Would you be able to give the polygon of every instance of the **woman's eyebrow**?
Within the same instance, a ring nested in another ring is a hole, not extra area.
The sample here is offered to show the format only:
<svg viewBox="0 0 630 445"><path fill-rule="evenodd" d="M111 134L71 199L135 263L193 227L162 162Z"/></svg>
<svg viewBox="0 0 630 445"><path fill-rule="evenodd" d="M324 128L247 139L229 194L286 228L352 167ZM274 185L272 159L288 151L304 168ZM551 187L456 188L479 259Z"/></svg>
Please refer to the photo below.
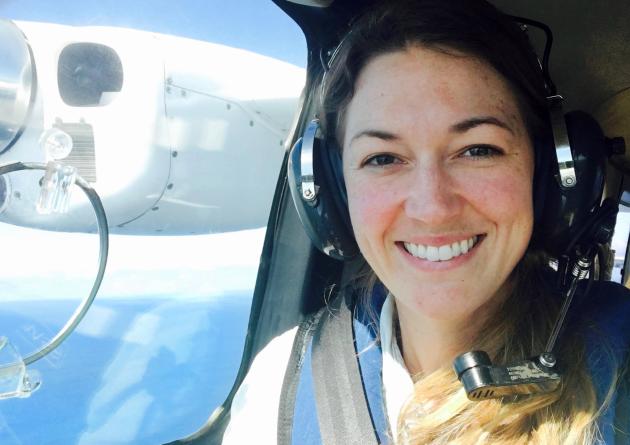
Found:
<svg viewBox="0 0 630 445"><path fill-rule="evenodd" d="M471 129L481 125L494 125L504 129L514 134L513 130L508 124L494 116L478 116L480 117L475 117L464 120L455 124L450 127L450 132L463 133Z"/></svg>
<svg viewBox="0 0 630 445"><path fill-rule="evenodd" d="M386 131L369 129L365 130L359 132L350 139L350 144L356 140L362 137L366 137L377 138L386 141L394 141L399 139L399 137L392 133Z"/></svg>
<svg viewBox="0 0 630 445"><path fill-rule="evenodd" d="M449 129L451 132L462 133L481 125L494 125L504 129L514 134L513 129L506 123L497 117L491 116L479 116L467 119L452 125ZM377 138L386 141L395 141L401 139L396 134L381 130L367 129L359 132L351 138L350 143L351 144L356 140L363 137Z"/></svg>

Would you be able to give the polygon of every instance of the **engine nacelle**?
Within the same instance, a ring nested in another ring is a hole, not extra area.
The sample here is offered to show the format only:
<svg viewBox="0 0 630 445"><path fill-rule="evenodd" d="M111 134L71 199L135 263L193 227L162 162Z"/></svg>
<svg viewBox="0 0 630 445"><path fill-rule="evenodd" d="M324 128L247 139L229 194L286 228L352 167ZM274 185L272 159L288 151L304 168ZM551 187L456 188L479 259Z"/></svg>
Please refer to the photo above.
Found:
<svg viewBox="0 0 630 445"><path fill-rule="evenodd" d="M49 147L70 140L68 154L60 162L72 165L95 188L103 202L112 232L128 234L191 234L237 230L265 226L286 140L305 80L305 71L287 63L239 49L194 40L128 29L105 27L75 27L38 23L0 21L0 54L12 60L0 85L0 164L12 162L46 162L50 157ZM68 215L38 218L34 206L40 190L38 177L28 174L13 174L0 177L0 222L52 230L85 231L94 226L92 210L79 193L71 201Z"/></svg>

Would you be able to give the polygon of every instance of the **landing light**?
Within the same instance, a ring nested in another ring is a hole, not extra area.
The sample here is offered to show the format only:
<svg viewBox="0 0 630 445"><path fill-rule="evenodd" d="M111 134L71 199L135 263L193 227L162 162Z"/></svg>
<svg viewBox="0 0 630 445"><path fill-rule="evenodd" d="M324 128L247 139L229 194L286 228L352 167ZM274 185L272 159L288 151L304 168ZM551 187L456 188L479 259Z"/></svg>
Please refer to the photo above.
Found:
<svg viewBox="0 0 630 445"><path fill-rule="evenodd" d="M39 143L46 156L49 161L46 168L46 172L41 182L40 192L36 206L37 212L41 214L64 213L68 211L71 193L74 184L77 176L77 171L75 167L56 162L65 158L71 153L73 146L73 141L71 136L67 133L59 128L53 127L43 132L39 139Z"/></svg>
<svg viewBox="0 0 630 445"><path fill-rule="evenodd" d="M52 160L60 160L66 158L71 153L73 146L73 141L71 136L67 133L59 128L53 127L43 132L39 139L39 143L46 155L47 159Z"/></svg>

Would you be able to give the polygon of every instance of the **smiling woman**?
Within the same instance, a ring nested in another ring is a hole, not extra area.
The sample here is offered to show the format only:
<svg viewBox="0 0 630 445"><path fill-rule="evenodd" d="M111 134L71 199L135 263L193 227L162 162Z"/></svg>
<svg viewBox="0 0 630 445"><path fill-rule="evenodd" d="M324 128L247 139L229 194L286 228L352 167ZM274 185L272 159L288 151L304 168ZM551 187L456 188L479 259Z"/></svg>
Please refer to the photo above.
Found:
<svg viewBox="0 0 630 445"><path fill-rule="evenodd" d="M366 65L357 81L356 90L347 110L343 142L343 165L351 219L356 239L364 257L378 277L396 297L404 346L409 352L406 361L411 373L432 371L484 322L484 313L491 312L503 300L496 295L524 253L530 239L533 223L532 193L533 149L514 99L505 82L489 67L474 59L416 47L376 57ZM409 334L420 326L429 332L451 330L455 336L442 342L433 334L413 346L406 343L418 338ZM423 364L411 351L429 351ZM464 255L459 247L463 241Z"/></svg>
<svg viewBox="0 0 630 445"><path fill-rule="evenodd" d="M583 339L568 336L559 350L561 363L573 365L565 370L565 389L528 397L516 403L468 402L449 367L455 357L467 350L484 350L503 363L513 363L543 352L559 300L544 282L549 252L543 238L541 178L552 158L544 98L551 82L544 79L524 33L487 3L451 2L448 7L431 1L403 2L377 9L359 20L327 75L324 102L327 130L341 147L349 213L357 243L369 267L389 292L399 338L391 347L400 349L406 370L417 383L401 417L395 414L402 401L387 396L388 381L384 374L385 394L392 424L397 418L401 429L392 433L407 444L439 441L514 443L521 441L565 443L590 442L596 433L596 396L582 357ZM582 387L579 397L566 387ZM532 242L533 231L538 231L538 242Z"/></svg>
<svg viewBox="0 0 630 445"><path fill-rule="evenodd" d="M290 157L287 176L299 217L317 248L336 259L356 260L345 269L336 297L324 296L325 307L292 330L273 340L257 357L234 400L231 422L223 444L272 443L531 444L568 444L614 443L629 419L616 417L612 401L626 401L615 380L624 370L629 335L610 320L630 314L628 291L617 284L582 282L597 251L610 238L598 235L615 213L615 204L601 200L603 190L602 165L607 148L598 123L583 113L559 115L562 126L556 125L553 84L537 59L523 26L485 1L400 0L375 3L354 20L337 48L322 55L321 105ZM566 203L576 176L582 191L577 210ZM562 142L568 132L574 158L563 162ZM288 363L284 374L276 375L277 362ZM249 430L253 417L264 426ZM352 259L354 241L361 255ZM592 303L605 294L606 303Z"/></svg>

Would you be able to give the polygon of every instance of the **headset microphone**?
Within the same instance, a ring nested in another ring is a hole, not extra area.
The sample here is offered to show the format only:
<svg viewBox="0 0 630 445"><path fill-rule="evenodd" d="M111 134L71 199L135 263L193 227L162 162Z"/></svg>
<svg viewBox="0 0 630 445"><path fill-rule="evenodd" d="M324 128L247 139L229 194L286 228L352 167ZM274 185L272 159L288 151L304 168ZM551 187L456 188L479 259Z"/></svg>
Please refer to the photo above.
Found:
<svg viewBox="0 0 630 445"><path fill-rule="evenodd" d="M553 351L562 329L570 306L577 289L578 282L589 274L589 288L593 278L593 259L597 251L595 246L608 243L611 239L618 210L618 203L611 199L606 199L598 210L594 212L588 222L569 245L565 254L560 257L558 264L559 280L557 284L564 296L563 303L543 353L537 357L507 366L499 366L493 365L487 353L482 351L472 351L460 355L454 360L453 367L470 400L477 401L508 396L530 395L552 392L558 388L562 379L561 374L555 369L556 359Z"/></svg>
<svg viewBox="0 0 630 445"><path fill-rule="evenodd" d="M579 279L584 278L592 264L589 257L584 256L579 258L572 271L569 285L559 314L544 352L537 357L506 366L499 366L493 365L487 353L483 351L473 351L462 354L455 359L453 366L458 378L463 385L469 400L476 401L501 397L538 394L552 392L558 388L562 379L561 374L555 370L556 360L553 350L577 287Z"/></svg>
<svg viewBox="0 0 630 445"><path fill-rule="evenodd" d="M554 391L561 384L561 375L553 370L553 366L547 366L552 363L543 363L543 355L537 360L526 360L511 366L493 366L487 353L482 351L472 351L458 356L454 362L454 367L458 377L464 387L469 399L475 401L517 395L526 395L538 393L545 393Z"/></svg>

